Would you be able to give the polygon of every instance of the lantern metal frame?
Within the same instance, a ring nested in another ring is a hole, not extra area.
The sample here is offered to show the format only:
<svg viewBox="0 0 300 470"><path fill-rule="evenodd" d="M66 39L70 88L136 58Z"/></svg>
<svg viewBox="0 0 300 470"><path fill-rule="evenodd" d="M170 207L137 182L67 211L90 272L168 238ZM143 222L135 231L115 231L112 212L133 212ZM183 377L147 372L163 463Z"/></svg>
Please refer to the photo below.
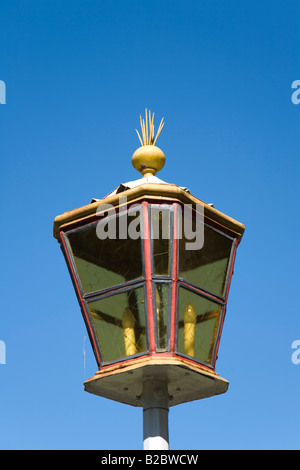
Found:
<svg viewBox="0 0 300 470"><path fill-rule="evenodd" d="M218 353L237 248L242 238L245 226L193 196L183 188L170 184L150 183L145 179L132 188L122 184L111 194L100 200L93 199L89 204L56 217L54 223L54 236L58 241L64 254L92 345L99 371L84 383L85 391L134 406L143 406L141 397L143 384L147 377L159 379L164 376L168 383L168 392L170 397L169 406L224 393L228 390L229 383L215 372L215 365ZM142 205L143 228L143 236L141 241L142 277L95 292L85 294L82 289L68 240L68 233L91 226L99 221L98 212L102 204L110 204L117 215L125 209L120 199L126 197L126 210L133 204ZM179 246L177 220L178 205L190 204L195 211L199 204L203 206L204 214L204 224L232 240L232 244L223 296L219 296L196 285L179 276ZM118 292L129 290L144 285L145 299L147 350L111 361L102 361L101 355L88 308L88 302L97 297L104 298ZM208 364L180 352L177 347L178 311L178 292L181 287L222 306L214 349L212 363ZM172 210L170 249L170 267L168 276L156 275L153 268L153 241L150 236L151 224L151 206L168 205ZM166 347L161 350L158 346L156 317L154 313L156 308L154 291L156 283L169 284L167 335Z"/></svg>
<svg viewBox="0 0 300 470"><path fill-rule="evenodd" d="M225 314L227 300L230 284L234 259L237 246L237 239L217 229L205 221L203 223L211 229L228 238L232 241L231 251L226 272L226 277L223 296L214 293L181 277L178 272L179 260L178 240L176 236L177 225L179 221L177 217L177 202L169 202L162 207L156 203L143 200L141 204L141 244L142 276L138 278L91 292L84 292L72 251L68 236L96 226L98 219L77 226L60 232L61 247L68 265L75 289L99 368L122 361L127 361L139 357L151 354L173 353L200 364L214 370L221 332ZM99 300L143 286L145 297L145 322L147 349L142 352L108 361L103 359L89 310L89 302ZM211 301L222 307L213 352L211 364L189 356L178 350L178 312L179 292L180 288L188 290L203 298ZM151 223L153 210L164 210L169 212L170 218L170 234L169 271L167 275L156 274L154 267L154 241L151 235L152 228ZM157 318L154 314L157 308L156 304L155 287L158 283L169 285L168 302L166 345L164 348L159 347L158 335ZM108 214L107 217L117 217L119 212L117 207L113 215ZM144 236L147 231L150 237Z"/></svg>

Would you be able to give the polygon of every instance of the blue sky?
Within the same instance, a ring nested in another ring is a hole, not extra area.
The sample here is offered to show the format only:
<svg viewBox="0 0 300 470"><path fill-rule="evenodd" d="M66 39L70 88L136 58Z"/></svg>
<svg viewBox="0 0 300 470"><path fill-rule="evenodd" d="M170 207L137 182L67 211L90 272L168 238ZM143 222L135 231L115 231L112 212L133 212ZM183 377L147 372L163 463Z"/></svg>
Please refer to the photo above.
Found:
<svg viewBox="0 0 300 470"><path fill-rule="evenodd" d="M0 79L6 83L6 104L0 106L1 288L0 339L6 345L6 364L0 364L0 449L142 449L142 410L87 394L82 383L97 370L72 285L58 244L52 235L53 221L56 215L88 203L93 197L102 198L122 182L140 178L129 161L139 143L134 130L145 107L167 122L158 142L167 157L165 168L157 175L165 181L188 187L194 195L244 224L246 231L238 252L216 370L231 383L225 395L174 407L170 411L170 449L300 449L299 410L300 365L292 364L292 342L300 339L300 312L296 301L299 290L299 140L300 106L291 102L293 80L300 80L300 5L298 1L178 0L60 0L2 0L1 5L0 48Z"/></svg>

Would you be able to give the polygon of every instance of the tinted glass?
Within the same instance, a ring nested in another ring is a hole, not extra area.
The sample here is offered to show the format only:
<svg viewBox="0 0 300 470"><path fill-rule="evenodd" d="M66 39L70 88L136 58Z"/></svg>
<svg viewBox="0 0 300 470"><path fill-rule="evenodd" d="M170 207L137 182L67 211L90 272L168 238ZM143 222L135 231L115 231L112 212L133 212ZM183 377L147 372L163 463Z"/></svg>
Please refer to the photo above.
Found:
<svg viewBox="0 0 300 470"><path fill-rule="evenodd" d="M221 313L221 306L202 297L193 292L183 288L179 288L178 327L178 344L177 346L178 352L185 354L207 364L211 364Z"/></svg>
<svg viewBox="0 0 300 470"><path fill-rule="evenodd" d="M158 342L157 347L163 349L167 347L168 322L169 300L169 284L163 283L156 283L152 286L155 290L155 312L157 323L157 338Z"/></svg>
<svg viewBox="0 0 300 470"><path fill-rule="evenodd" d="M170 269L170 251L171 229L171 213L169 208L162 209L153 205L151 207L151 235L153 250L153 266L155 275L163 275L168 276Z"/></svg>
<svg viewBox="0 0 300 470"><path fill-rule="evenodd" d="M204 289L220 296L224 295L226 281L229 262L232 246L232 240L226 236L218 232L212 228L202 223L197 224L194 214L193 217L187 216L182 217L183 223L182 235L179 241L179 276L184 279ZM199 239L202 239L203 243L200 248L192 249L187 249L192 247L191 239L186 237L186 233L187 221L191 223L192 231L199 235Z"/></svg>
<svg viewBox="0 0 300 470"><path fill-rule="evenodd" d="M144 299L144 289L141 287L117 294L95 301L88 304L104 363L139 353L147 350Z"/></svg>
<svg viewBox="0 0 300 470"><path fill-rule="evenodd" d="M110 217L102 221L101 227L96 223L86 228L69 233L68 237L78 273L84 292L87 293L100 290L142 277L143 273L142 255L141 248L141 236L137 239L129 236L127 230L132 221L138 228L139 222L137 216L123 215ZM107 238L103 239L99 238L99 234L102 238L107 231ZM118 237L123 229L123 238ZM134 235L138 231L128 230Z"/></svg>

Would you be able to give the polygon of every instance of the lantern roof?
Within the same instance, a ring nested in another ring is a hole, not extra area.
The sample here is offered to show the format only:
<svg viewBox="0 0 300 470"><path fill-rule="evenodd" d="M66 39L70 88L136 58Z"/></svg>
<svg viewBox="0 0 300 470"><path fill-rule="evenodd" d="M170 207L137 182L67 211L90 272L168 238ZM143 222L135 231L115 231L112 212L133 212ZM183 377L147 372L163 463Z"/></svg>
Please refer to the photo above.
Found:
<svg viewBox="0 0 300 470"><path fill-rule="evenodd" d="M121 184L111 192L101 199L96 198L92 198L89 204L73 210L64 213L56 217L54 221L54 229L53 233L55 238L59 239L59 231L75 221L84 221L96 214L99 204L110 204L118 207L120 195L126 196L128 203L134 202L146 197L158 200L162 202L170 200L177 201L183 204L200 204L204 206L204 212L205 216L224 228L233 232L241 239L245 229L244 225L231 218L214 208L213 203L207 203L193 196L188 188L171 183L165 182L156 176L157 172L161 170L165 163L166 159L162 150L155 145L164 125L163 118L161 121L156 136L154 130L154 114L145 109L145 120L140 115L141 130L141 134L136 130L137 134L142 145L136 150L132 156L131 162L135 169L140 172L143 177L138 179L127 182Z"/></svg>
<svg viewBox="0 0 300 470"><path fill-rule="evenodd" d="M116 189L111 192L106 196L102 199L106 199L106 198L123 192L130 189L136 188L143 185L148 184L170 185L170 183L166 182L151 174L148 174L142 178L124 183L121 183ZM172 186L176 186L190 194L190 190L188 188L179 186L174 184L172 184ZM100 201L100 199L94 198L90 201L92 202L90 203Z"/></svg>

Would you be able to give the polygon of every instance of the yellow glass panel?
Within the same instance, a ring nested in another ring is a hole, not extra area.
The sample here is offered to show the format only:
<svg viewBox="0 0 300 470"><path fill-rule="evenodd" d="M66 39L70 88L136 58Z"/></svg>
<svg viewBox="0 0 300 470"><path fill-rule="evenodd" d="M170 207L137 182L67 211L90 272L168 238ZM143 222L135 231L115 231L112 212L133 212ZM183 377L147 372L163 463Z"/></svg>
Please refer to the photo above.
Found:
<svg viewBox="0 0 300 470"><path fill-rule="evenodd" d="M104 362L116 360L142 352L147 351L144 299L144 288L141 287L93 301L88 304L99 345Z"/></svg>
<svg viewBox="0 0 300 470"><path fill-rule="evenodd" d="M151 206L151 237L153 245L153 255L154 275L163 275L168 276L170 271L170 250L171 228L171 214L169 209L160 209L159 207Z"/></svg>
<svg viewBox="0 0 300 470"><path fill-rule="evenodd" d="M97 234L97 223L80 230L68 233L68 237L71 249L81 283L84 293L90 293L118 285L128 281L141 278L143 275L143 269L141 245L141 239L119 238L119 232L120 220L118 215L110 218L110 222L113 229L110 235L105 239L100 239ZM123 221L129 225L133 218L127 215L122 215Z"/></svg>
<svg viewBox="0 0 300 470"><path fill-rule="evenodd" d="M163 283L155 283L154 286L155 286L156 310L157 330L158 348L163 349L167 347L168 322L169 298L169 284Z"/></svg>
<svg viewBox="0 0 300 470"><path fill-rule="evenodd" d="M180 287L179 292L178 331L178 341L177 348L178 352L188 355L202 362L211 364L221 313L221 305L215 303L189 290Z"/></svg>
<svg viewBox="0 0 300 470"><path fill-rule="evenodd" d="M197 228L203 230L203 246L199 249L187 249L190 241L184 236L184 223L187 220L183 218L183 225L182 236L179 242L179 277L208 291L220 296L224 296L228 268L232 245L232 240L204 224ZM194 216L193 215L192 226L194 231L196 231L196 225Z"/></svg>

